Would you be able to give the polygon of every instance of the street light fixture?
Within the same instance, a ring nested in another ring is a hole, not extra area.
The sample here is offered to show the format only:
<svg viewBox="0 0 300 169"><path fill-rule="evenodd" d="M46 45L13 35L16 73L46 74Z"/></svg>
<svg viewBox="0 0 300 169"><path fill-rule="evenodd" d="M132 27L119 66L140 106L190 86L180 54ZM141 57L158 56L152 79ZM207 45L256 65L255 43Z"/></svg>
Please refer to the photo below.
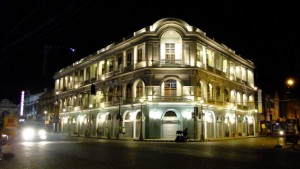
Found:
<svg viewBox="0 0 300 169"><path fill-rule="evenodd" d="M287 83L288 86L293 86L295 82L293 79L287 79L286 83Z"/></svg>
<svg viewBox="0 0 300 169"><path fill-rule="evenodd" d="M142 98L140 99L141 107L141 112L140 127L140 133L139 140L142 141L144 140L143 135L143 119L142 121L143 117L143 108L142 110L143 106L142 108L144 101L144 99Z"/></svg>

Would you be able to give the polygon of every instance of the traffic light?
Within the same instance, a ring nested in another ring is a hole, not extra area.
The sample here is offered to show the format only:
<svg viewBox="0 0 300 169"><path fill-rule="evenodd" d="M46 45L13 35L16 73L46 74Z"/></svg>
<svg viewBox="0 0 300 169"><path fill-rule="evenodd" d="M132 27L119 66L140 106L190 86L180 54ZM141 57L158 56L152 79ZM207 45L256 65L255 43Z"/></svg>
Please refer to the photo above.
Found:
<svg viewBox="0 0 300 169"><path fill-rule="evenodd" d="M94 84L92 84L91 87L91 95L96 95L96 88Z"/></svg>

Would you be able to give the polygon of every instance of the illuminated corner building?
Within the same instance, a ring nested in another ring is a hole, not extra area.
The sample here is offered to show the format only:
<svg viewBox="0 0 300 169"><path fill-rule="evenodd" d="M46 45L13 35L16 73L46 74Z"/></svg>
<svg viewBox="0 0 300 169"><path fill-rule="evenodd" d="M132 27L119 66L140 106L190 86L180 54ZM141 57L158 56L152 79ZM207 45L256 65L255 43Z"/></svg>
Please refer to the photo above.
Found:
<svg viewBox="0 0 300 169"><path fill-rule="evenodd" d="M111 44L59 71L54 75L55 83L55 97L58 103L62 133L77 133L83 136L86 131L91 130L91 135L96 136L96 128L102 131L102 136L119 137L119 132L124 132L123 137L136 139L140 137L141 128L144 139L156 138L161 139L175 139L177 130L188 129L191 138L195 130L195 137L199 140L201 135L206 139L213 138L255 135L257 132L255 104L254 65L251 61L244 59L229 48L223 44L218 43L206 36L206 33L182 20L175 18L164 18L151 25L135 32L132 36L124 38L120 41ZM96 95L91 95L91 85L95 85ZM193 112L198 112L194 117ZM141 97L144 101L140 101Z"/></svg>

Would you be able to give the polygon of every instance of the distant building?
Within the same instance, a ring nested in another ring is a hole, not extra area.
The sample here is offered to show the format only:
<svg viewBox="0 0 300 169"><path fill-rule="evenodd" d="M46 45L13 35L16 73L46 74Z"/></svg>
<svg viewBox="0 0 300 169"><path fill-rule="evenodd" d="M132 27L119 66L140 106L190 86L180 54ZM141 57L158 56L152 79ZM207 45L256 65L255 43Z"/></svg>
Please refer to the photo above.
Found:
<svg viewBox="0 0 300 169"><path fill-rule="evenodd" d="M24 103L24 107L23 110L24 110L23 114L23 118L27 120L42 120L42 117L43 113L41 109L40 110L39 100L40 98L46 91L41 92L33 94L30 93L30 91L25 91Z"/></svg>
<svg viewBox="0 0 300 169"><path fill-rule="evenodd" d="M258 116L255 104L256 90L254 80L254 63L237 55L235 51L207 36L206 33L182 20L175 18L164 18L151 25L134 32L132 36L124 38L120 41L111 44L59 71L54 75L55 83L54 97L60 119L60 131L64 133L84 135L85 134L96 135L96 128L102 131L103 135L108 137L151 138L174 139L177 131L187 128L191 138L202 139L256 135L258 131L257 122Z"/></svg>

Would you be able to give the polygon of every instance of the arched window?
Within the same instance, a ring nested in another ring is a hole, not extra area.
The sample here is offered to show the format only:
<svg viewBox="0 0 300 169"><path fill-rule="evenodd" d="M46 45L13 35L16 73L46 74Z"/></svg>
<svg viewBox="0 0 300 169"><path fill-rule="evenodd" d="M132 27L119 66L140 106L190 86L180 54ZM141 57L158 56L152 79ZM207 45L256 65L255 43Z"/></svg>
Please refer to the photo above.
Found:
<svg viewBox="0 0 300 169"><path fill-rule="evenodd" d="M175 112L171 111L167 111L164 116L165 117L176 117L177 116Z"/></svg>
<svg viewBox="0 0 300 169"><path fill-rule="evenodd" d="M140 120L141 118L142 113L139 111L136 116L136 120Z"/></svg>
<svg viewBox="0 0 300 169"><path fill-rule="evenodd" d="M237 93L237 104L240 105L242 104L241 95L238 91Z"/></svg>
<svg viewBox="0 0 300 169"><path fill-rule="evenodd" d="M111 114L109 114L106 116L106 120L112 120L112 118Z"/></svg>
<svg viewBox="0 0 300 169"><path fill-rule="evenodd" d="M117 97L122 97L122 85L118 85L117 87L116 94Z"/></svg>
<svg viewBox="0 0 300 169"><path fill-rule="evenodd" d="M132 85L131 84L127 84L126 89L126 99L131 99L132 97Z"/></svg>
<svg viewBox="0 0 300 169"><path fill-rule="evenodd" d="M223 101L221 99L221 88L218 86L216 89L216 100L219 102Z"/></svg>
<svg viewBox="0 0 300 169"><path fill-rule="evenodd" d="M254 97L251 95L250 94L248 101L249 99L248 104L249 102L248 106L251 108L254 108L255 104Z"/></svg>
<svg viewBox="0 0 300 169"><path fill-rule="evenodd" d="M176 84L176 80L171 79L166 81L165 80L164 86L165 96L176 96L177 87Z"/></svg>
<svg viewBox="0 0 300 169"><path fill-rule="evenodd" d="M125 118L125 120L130 120L130 113L126 113Z"/></svg>
<svg viewBox="0 0 300 169"><path fill-rule="evenodd" d="M175 31L171 30L169 30L162 35L161 42L161 55L162 63L169 64L180 63L177 61L181 60L182 40L180 34ZM163 62L164 61L166 62Z"/></svg>
<svg viewBox="0 0 300 169"><path fill-rule="evenodd" d="M246 94L243 94L243 106L247 106L247 98Z"/></svg>
<svg viewBox="0 0 300 169"><path fill-rule="evenodd" d="M231 97L230 95L231 101L232 103L236 104L236 95L234 90L231 91Z"/></svg>
<svg viewBox="0 0 300 169"><path fill-rule="evenodd" d="M199 86L197 86L197 97L202 97L203 99L203 92L202 91L203 85L201 81L199 82Z"/></svg>
<svg viewBox="0 0 300 169"><path fill-rule="evenodd" d="M104 91L101 90L97 91L96 98L97 96L97 104L100 103L102 103L104 100L103 92Z"/></svg>
<svg viewBox="0 0 300 169"><path fill-rule="evenodd" d="M212 84L209 83L207 86L207 92L209 101L210 100L214 100L214 92Z"/></svg>
<svg viewBox="0 0 300 169"><path fill-rule="evenodd" d="M111 102L113 97L113 89L111 88L109 88L108 94L107 99L108 97L108 102Z"/></svg>
<svg viewBox="0 0 300 169"><path fill-rule="evenodd" d="M136 98L139 98L143 96L143 85L141 80L137 85L136 88Z"/></svg>
<svg viewBox="0 0 300 169"><path fill-rule="evenodd" d="M229 97L228 90L226 89L224 89L224 100L225 102L229 102Z"/></svg>

